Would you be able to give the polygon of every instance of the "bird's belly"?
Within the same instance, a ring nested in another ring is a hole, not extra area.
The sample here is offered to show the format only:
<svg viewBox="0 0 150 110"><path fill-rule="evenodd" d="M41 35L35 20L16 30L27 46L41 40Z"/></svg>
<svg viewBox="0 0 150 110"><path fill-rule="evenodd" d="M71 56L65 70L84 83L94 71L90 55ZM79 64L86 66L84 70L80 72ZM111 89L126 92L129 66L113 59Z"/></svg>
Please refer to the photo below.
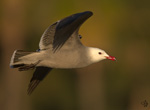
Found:
<svg viewBox="0 0 150 110"><path fill-rule="evenodd" d="M82 60L82 62L76 59L72 58L71 59L67 58L65 59L58 59L44 60L39 63L38 66L42 66L54 68L67 68L65 69L70 68L79 68L87 66L87 63L84 63Z"/></svg>
<svg viewBox="0 0 150 110"><path fill-rule="evenodd" d="M90 64L88 63L90 62L86 62L88 61L85 55L83 57L81 53L80 55L80 52L76 50L74 51L65 51L65 52L62 50L54 54L52 53L46 54L49 52L45 52L41 58L42 59L40 63L36 66L42 66L54 68L79 68L84 67Z"/></svg>

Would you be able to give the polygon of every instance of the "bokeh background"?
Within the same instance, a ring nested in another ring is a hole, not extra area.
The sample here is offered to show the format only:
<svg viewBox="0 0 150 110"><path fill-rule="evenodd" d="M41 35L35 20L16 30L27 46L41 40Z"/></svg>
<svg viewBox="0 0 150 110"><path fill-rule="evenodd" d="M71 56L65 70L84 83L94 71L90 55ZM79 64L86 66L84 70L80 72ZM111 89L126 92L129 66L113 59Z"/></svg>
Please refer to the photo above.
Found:
<svg viewBox="0 0 150 110"><path fill-rule="evenodd" d="M150 37L150 1L148 0L94 0L21 0L1 0L0 3L0 110L150 110ZM19 49L31 51L38 49L38 45L41 35L48 26L58 20L75 13L85 11L89 10L95 14L85 22L80 29L80 33L83 37L82 39L83 44L104 49L107 53L116 57L117 61L115 62L105 60L81 69L68 70L62 69L54 69L40 84L30 97L26 93L29 81L32 76L33 70L22 72L18 72L17 69L11 69L9 66L11 56L14 50ZM144 107L144 103L148 105Z"/></svg>

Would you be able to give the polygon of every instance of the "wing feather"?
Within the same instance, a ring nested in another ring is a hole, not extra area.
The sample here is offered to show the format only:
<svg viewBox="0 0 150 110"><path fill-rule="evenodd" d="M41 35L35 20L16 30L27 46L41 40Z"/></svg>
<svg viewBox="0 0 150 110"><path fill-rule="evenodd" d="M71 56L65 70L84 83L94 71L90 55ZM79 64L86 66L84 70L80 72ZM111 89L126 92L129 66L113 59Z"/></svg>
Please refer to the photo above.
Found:
<svg viewBox="0 0 150 110"><path fill-rule="evenodd" d="M93 13L89 11L84 11L86 12L78 13L74 14L63 19L53 24L46 29L41 38L39 45L40 49L43 49L52 48L54 52L57 50L59 50L66 42L70 37L78 37L78 35L78 31L80 27L89 17L93 15ZM80 40L81 39L76 38L71 40L73 41L71 42L75 42L78 46L78 44ZM77 34L73 35L73 33L77 33ZM69 46L71 46L70 44Z"/></svg>
<svg viewBox="0 0 150 110"><path fill-rule="evenodd" d="M48 73L52 70L52 68L46 67L36 67L36 69L34 73L32 78L31 79L30 83L28 87L28 91L27 89L28 93L28 95L30 95L38 85L40 82L41 81L45 78Z"/></svg>
<svg viewBox="0 0 150 110"><path fill-rule="evenodd" d="M40 41L39 46L41 50L44 49L49 48L51 44L52 46L54 38L56 27L58 22L55 22L55 23L48 27L43 34Z"/></svg>
<svg viewBox="0 0 150 110"><path fill-rule="evenodd" d="M55 37L54 35L53 50L55 51L61 48L73 33L78 29L79 29L79 28L84 22L85 21L91 16L93 15L93 13L89 11L84 12L75 14L74 14L59 21L59 22L56 28ZM76 37L78 37L77 35Z"/></svg>

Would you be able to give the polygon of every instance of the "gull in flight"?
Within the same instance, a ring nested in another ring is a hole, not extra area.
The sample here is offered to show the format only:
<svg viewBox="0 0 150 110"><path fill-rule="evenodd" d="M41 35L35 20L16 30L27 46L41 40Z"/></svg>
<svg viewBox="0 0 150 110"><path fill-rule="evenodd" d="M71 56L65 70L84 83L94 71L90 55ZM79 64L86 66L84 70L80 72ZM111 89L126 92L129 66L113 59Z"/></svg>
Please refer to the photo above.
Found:
<svg viewBox="0 0 150 110"><path fill-rule="evenodd" d="M68 69L73 68L80 68L85 67L93 63L95 63L105 59L108 59L113 61L117 60L113 56L109 56L104 50L98 48L92 47L88 47L83 45L80 40L82 37L78 32L80 27L89 17L93 15L94 14L90 11L87 11L83 12L74 14L56 22L48 27L43 34L41 38L39 43L39 47L38 51L33 52L29 52L21 50L15 50L12 56L10 63L10 67L14 68L18 68L19 71L23 71L35 68L35 71L32 78L31 77L30 83L28 89L28 94L30 95L40 82L40 81L44 79L47 74L54 68L64 68Z"/></svg>

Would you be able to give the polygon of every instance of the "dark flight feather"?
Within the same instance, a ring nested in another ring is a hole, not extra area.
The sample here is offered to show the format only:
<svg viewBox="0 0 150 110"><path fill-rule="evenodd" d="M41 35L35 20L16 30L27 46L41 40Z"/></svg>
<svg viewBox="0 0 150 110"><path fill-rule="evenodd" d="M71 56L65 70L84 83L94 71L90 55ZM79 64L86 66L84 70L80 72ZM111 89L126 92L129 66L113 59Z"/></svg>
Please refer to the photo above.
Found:
<svg viewBox="0 0 150 110"><path fill-rule="evenodd" d="M75 14L74 14L59 21L56 27L56 28L53 44L53 49L54 53L57 49L60 49L73 33L74 32L83 24L81 23L85 23L83 22L89 18L89 17L93 15L93 13L89 11L84 12Z"/></svg>
<svg viewBox="0 0 150 110"><path fill-rule="evenodd" d="M36 67L36 69L31 80L30 79L30 83L27 91L28 91L28 95L30 95L38 85L40 82L41 81L45 78L48 73L52 70L52 68L46 67Z"/></svg>

